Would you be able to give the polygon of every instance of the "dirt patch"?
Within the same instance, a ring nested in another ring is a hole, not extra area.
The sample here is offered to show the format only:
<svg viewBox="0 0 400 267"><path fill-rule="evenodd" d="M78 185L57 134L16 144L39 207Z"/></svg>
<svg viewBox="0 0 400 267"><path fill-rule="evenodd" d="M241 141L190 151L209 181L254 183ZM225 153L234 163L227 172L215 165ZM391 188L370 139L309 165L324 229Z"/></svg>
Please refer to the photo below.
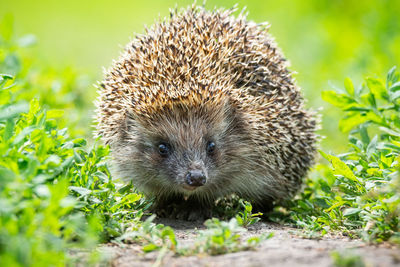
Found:
<svg viewBox="0 0 400 267"><path fill-rule="evenodd" d="M216 256L209 256L205 255L184 257L176 257L170 251L163 257L161 262L156 260L160 252L143 253L139 245L125 245L124 247L108 244L99 248L103 255L107 255L112 266L151 266L156 263L165 266L188 266L192 267L201 266L227 266L231 267L238 266L242 267L247 266L277 266L281 267L286 266L315 266L319 267L326 266L333 266L333 262L331 254L334 251L345 253L345 255L359 255L367 266L400 266L400 248L380 246L369 246L358 240L352 240L346 237L338 237L326 236L319 240L309 239L305 239L300 236L298 229L283 226L271 223L259 222L249 228L249 231L242 235L245 237L273 232L275 236L263 242L258 246L256 250L240 252ZM196 236L196 230L204 228L203 224L183 221L163 219L156 222L173 227L180 244L184 245L193 242Z"/></svg>

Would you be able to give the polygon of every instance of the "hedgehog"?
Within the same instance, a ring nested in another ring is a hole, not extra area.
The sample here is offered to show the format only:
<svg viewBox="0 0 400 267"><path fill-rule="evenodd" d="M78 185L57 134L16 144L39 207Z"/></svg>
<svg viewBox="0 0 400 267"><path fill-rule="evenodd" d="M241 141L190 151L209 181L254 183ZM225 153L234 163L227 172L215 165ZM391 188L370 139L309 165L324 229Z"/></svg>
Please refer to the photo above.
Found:
<svg viewBox="0 0 400 267"><path fill-rule="evenodd" d="M131 181L138 190L154 200L153 209L159 214L187 220L196 220L209 217L216 200L233 194L250 202L260 211L268 211L275 203L292 197L301 188L302 180L313 163L316 149L318 120L314 111L305 108L305 102L289 68L289 64L269 32L269 23L258 24L248 20L244 11L234 17L234 9L216 9L209 11L202 7L193 5L181 11L172 10L168 19L160 20L132 40L110 69L106 71L104 80L98 83L99 95L96 105L97 134L110 147L113 166L117 175Z"/></svg>

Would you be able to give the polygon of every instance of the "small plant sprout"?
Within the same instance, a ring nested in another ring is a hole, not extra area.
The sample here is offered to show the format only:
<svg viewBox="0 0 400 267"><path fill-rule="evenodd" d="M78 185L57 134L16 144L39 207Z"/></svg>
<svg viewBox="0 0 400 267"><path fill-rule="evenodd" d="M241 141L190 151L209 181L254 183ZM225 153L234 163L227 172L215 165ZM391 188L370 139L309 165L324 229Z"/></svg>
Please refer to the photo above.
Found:
<svg viewBox="0 0 400 267"><path fill-rule="evenodd" d="M239 225L243 227L247 227L259 221L261 216L264 215L260 212L252 214L252 206L250 202L245 201L241 199L239 202L243 209L243 211L241 211L236 215L236 219Z"/></svg>

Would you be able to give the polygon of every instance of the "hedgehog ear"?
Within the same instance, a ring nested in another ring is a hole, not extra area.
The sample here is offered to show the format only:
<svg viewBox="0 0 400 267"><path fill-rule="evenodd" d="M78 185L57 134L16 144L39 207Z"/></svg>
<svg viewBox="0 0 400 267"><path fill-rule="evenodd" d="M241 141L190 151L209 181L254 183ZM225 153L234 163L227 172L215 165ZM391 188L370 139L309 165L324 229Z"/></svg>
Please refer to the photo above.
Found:
<svg viewBox="0 0 400 267"><path fill-rule="evenodd" d="M120 135L119 138L124 139L128 138L133 132L137 132L140 127L141 127L140 123L140 119L132 113L131 113L128 111L126 111L124 117L119 126L119 131Z"/></svg>
<svg viewBox="0 0 400 267"><path fill-rule="evenodd" d="M244 132L246 128L245 129L245 124L246 120L244 119L242 114L235 104L230 98L229 100L225 102L224 106L225 120L227 124L227 130L231 132L231 133L235 132L239 133L240 132Z"/></svg>
<svg viewBox="0 0 400 267"><path fill-rule="evenodd" d="M129 127L135 124L135 120L136 121L133 114L128 111L127 112L126 110L124 118L125 117L124 123L121 124L122 129L120 130L126 130L124 131L128 130Z"/></svg>
<svg viewBox="0 0 400 267"><path fill-rule="evenodd" d="M125 113L122 120L121 119L121 123L119 123L119 127L118 134L119 132L118 138L121 140L125 140L128 136L129 129L131 124L134 121L132 120L131 120L127 113L129 112L125 112Z"/></svg>
<svg viewBox="0 0 400 267"><path fill-rule="evenodd" d="M129 111L125 113L125 119L123 123L121 123L121 131L120 132L122 133L121 137L123 138L135 136L152 136L156 133L157 126L154 122L154 118L150 116L149 116L141 114L130 113Z"/></svg>
<svg viewBox="0 0 400 267"><path fill-rule="evenodd" d="M144 115L137 114L133 112L127 111L125 114L125 120L123 126L125 130L133 129L142 127L150 122L149 117Z"/></svg>
<svg viewBox="0 0 400 267"><path fill-rule="evenodd" d="M226 117L231 119L233 120L237 113L237 110L232 100L231 99L227 99L224 103L223 107L224 113Z"/></svg>
<svg viewBox="0 0 400 267"><path fill-rule="evenodd" d="M235 125L237 124L238 116L238 111L229 98L224 104L223 107L224 119L227 126L226 128L230 128Z"/></svg>

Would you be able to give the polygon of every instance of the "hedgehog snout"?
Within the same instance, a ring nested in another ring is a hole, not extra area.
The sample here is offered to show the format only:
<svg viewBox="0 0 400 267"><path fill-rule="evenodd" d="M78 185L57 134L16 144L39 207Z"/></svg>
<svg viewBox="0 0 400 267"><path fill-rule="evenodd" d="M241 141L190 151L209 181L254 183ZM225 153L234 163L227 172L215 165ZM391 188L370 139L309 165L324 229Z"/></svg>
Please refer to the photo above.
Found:
<svg viewBox="0 0 400 267"><path fill-rule="evenodd" d="M201 186L205 184L207 180L205 173L201 170L199 169L197 169L188 171L185 177L185 181L187 185L195 187Z"/></svg>

